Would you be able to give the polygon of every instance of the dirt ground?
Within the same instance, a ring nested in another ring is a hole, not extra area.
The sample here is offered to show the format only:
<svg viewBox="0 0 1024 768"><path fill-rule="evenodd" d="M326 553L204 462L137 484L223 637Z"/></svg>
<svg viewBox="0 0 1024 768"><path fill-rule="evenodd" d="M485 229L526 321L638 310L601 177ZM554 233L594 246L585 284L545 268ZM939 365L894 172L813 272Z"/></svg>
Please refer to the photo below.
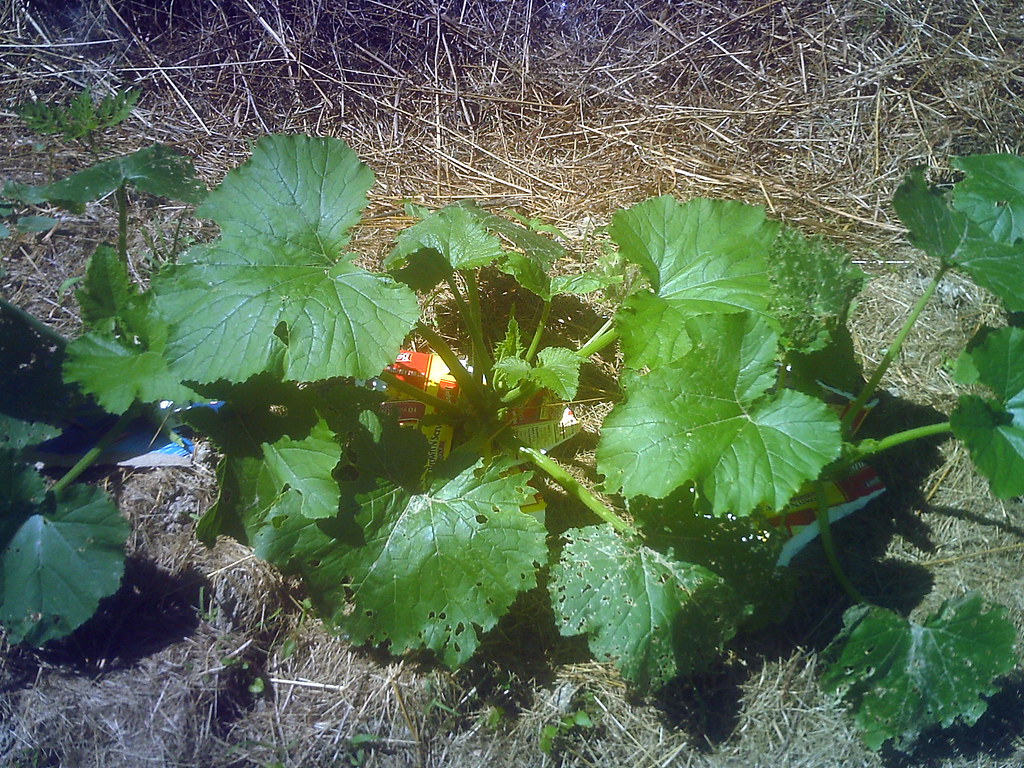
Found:
<svg viewBox="0 0 1024 768"><path fill-rule="evenodd" d="M245 159L251 142L272 131L343 137L377 173L368 220L355 239L368 261L380 258L402 220L400 200L437 204L468 196L539 218L582 240L616 209L661 193L741 199L846 247L871 278L852 318L856 347L867 368L877 361L930 276L922 255L907 247L889 201L907 170L925 163L936 180L952 179L951 156L980 152L1024 152L1024 10L1016 0L338 0L2 1L0 13L0 179L42 184L91 162L160 141L188 153L209 185ZM931 730L910 755L865 749L841 703L819 689L819 652L840 625L846 602L814 545L794 565L804 591L790 618L758 635L740 637L715 669L641 699L575 642L560 640L529 606L494 631L471 667L453 674L421 658L394 659L331 636L308 611L300 588L229 540L207 550L191 536L195 520L215 499L214 458L205 447L192 467L116 472L99 477L133 524L124 586L79 633L42 651L0 644L0 765L12 768L412 766L416 767L655 766L811 768L830 766L1024 766L1024 673L1009 675L976 726ZM940 442L879 461L890 492L835 529L844 563L868 596L918 614L970 589L1001 605L1024 633L1024 504L994 500L959 446ZM883 384L887 395L871 418L888 425L917 423L934 410L948 413L961 389L951 379L949 359L997 310L994 301L964 280L950 276ZM68 280L81 275L92 247L117 233L109 204L62 216L56 232L0 240L0 293L62 332L73 336L80 325ZM13 110L26 99L64 99L89 86L99 95L130 85L143 92L134 114L92 148L32 134ZM140 277L171 255L173 239L205 234L178 228L182 207L136 200L132 214L142 230L131 250ZM548 751L540 748L543 729L582 709L593 724L562 730Z"/></svg>

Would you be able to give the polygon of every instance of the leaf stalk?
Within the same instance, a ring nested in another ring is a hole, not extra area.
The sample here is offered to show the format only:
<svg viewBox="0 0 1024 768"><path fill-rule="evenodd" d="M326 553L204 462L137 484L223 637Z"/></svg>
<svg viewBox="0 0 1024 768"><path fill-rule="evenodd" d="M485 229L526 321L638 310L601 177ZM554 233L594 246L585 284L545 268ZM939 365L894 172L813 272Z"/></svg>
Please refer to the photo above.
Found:
<svg viewBox="0 0 1024 768"><path fill-rule="evenodd" d="M847 594L856 603L869 603L848 578L837 557L831 532L828 505L823 482L818 481L814 483L817 500L816 516L819 526L820 535L826 558L837 580Z"/></svg>
<svg viewBox="0 0 1024 768"><path fill-rule="evenodd" d="M899 354L904 343L923 310L934 294L939 284L948 270L950 266L942 265L924 292L915 304L897 335L882 359L871 378L861 391L847 410L842 420L843 432L848 433L852 425L856 423L867 402L873 395L891 364Z"/></svg>
<svg viewBox="0 0 1024 768"><path fill-rule="evenodd" d="M638 535L637 529L613 511L556 462L538 449L520 445L519 450L537 467L549 476L571 495L620 533L634 535Z"/></svg>
<svg viewBox="0 0 1024 768"><path fill-rule="evenodd" d="M82 474L88 467L92 465L105 449L115 442L122 433L124 429L135 417L135 407L128 409L90 450L85 453L50 489L56 495Z"/></svg>

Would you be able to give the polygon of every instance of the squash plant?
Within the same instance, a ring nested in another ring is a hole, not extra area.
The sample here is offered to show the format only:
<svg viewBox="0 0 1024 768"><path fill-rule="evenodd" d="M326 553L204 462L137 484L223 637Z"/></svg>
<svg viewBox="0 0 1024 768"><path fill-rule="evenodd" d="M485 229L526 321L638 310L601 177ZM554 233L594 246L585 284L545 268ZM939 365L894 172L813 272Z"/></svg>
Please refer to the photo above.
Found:
<svg viewBox="0 0 1024 768"><path fill-rule="evenodd" d="M186 251L142 292L129 279L122 247L97 251L78 296L91 329L68 347L64 375L113 413L160 399L222 400L220 409L193 409L190 417L221 449L219 500L198 525L201 539L233 535L280 568L300 574L322 617L356 643L384 644L395 654L427 649L451 667L465 663L522 592L537 587L542 571L562 635L585 635L596 658L611 660L637 688L653 689L710 661L739 629L770 619L785 600L785 573L776 566L781 536L767 523L800 491L842 474L857 461L913 439L950 432L965 443L997 496L1024 493L1023 332L1018 328L987 329L965 350L961 368L994 397L963 396L948 422L871 440L855 438L852 428L942 276L955 268L996 294L1011 313L1024 309L1024 161L1007 155L959 158L965 177L951 196L928 187L920 170L911 174L894 201L913 243L937 259L936 275L866 386L854 361L845 320L864 278L838 249L766 218L763 209L735 201L658 197L614 213L608 230L617 268L556 275L567 250L545 234L463 200L434 212L413 207L416 223L399 233L381 271L368 270L348 248L374 176L343 141L299 136L270 136L202 202L196 214L219 225L219 238ZM822 504L823 544L856 603L828 654L834 660L824 684L845 693L872 748L892 739L903 748L928 724L978 719L996 678L1013 668L1015 632L1000 608L986 610L975 595L951 601L921 624L866 603L837 566ZM621 394L601 425L595 461L601 489L583 485L551 456L518 442L509 426L511 409L542 397L570 401L577 395L582 365L615 344L622 358ZM397 425L372 379L433 406L456 431L457 444L448 460L431 465L424 435ZM414 337L442 357L461 387L459 402L447 402L410 387L384 370ZM558 297L603 291L614 304L609 318L581 344L542 344ZM509 275L543 307L532 328L513 311L497 325L481 297L481 276L490 269ZM534 497L534 476L562 485L579 509L564 531L521 509ZM453 342L426 321L420 307L443 291L462 332ZM824 401L822 384L860 391L842 418ZM19 188L18 199L32 201L31 188Z"/></svg>

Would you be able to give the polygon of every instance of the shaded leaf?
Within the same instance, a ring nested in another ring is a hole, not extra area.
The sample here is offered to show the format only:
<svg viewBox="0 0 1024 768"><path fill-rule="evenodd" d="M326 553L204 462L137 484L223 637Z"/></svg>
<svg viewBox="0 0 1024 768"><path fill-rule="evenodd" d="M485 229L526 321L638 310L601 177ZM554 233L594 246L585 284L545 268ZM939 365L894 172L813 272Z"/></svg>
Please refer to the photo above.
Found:
<svg viewBox="0 0 1024 768"><path fill-rule="evenodd" d="M315 518L336 517L339 509L340 493L337 482L333 479L333 472L340 460L341 448L325 422L321 421L312 428L309 435L301 439L284 437L272 443L265 443L262 448L268 476L282 492L290 491L298 495L296 512L304 517Z"/></svg>
<svg viewBox="0 0 1024 768"><path fill-rule="evenodd" d="M906 750L923 729L936 724L948 727L959 719L972 726L988 707L983 697L996 692L995 678L1011 671L1016 663L1014 648L1016 633L1013 624L1006 619L1002 607L985 612L979 594L973 593L946 602L920 625L883 608L862 604L851 607L844 616L844 629L823 653L831 661L821 681L826 691L840 691L854 711L857 723L868 746L876 750L892 738L897 748Z"/></svg>
<svg viewBox="0 0 1024 768"><path fill-rule="evenodd" d="M114 504L100 489L88 486L71 486L55 497L50 494L34 508L10 539L0 555L0 617L12 642L26 642L37 646L70 633L93 615L101 599L115 592L119 586L124 567L124 542L131 529Z"/></svg>
<svg viewBox="0 0 1024 768"><path fill-rule="evenodd" d="M971 346L961 357L976 376L976 380L990 388L996 394L996 400L991 400L972 395L962 395L950 418L952 430L967 445L974 463L988 479L993 493L1001 499L1024 494L1024 368L1019 364L1024 358L1024 328L1006 327L984 335L982 342Z"/></svg>
<svg viewBox="0 0 1024 768"><path fill-rule="evenodd" d="M587 634L591 651L598 659L614 661L623 676L643 689L656 689L677 676L696 671L715 658L723 644L731 638L744 610L729 586L704 567L672 559L636 541L626 540L606 525L569 532L560 561L551 567L549 590L561 634L568 636Z"/></svg>
<svg viewBox="0 0 1024 768"><path fill-rule="evenodd" d="M195 174L191 161L165 145L155 144L130 154L98 163L67 178L52 184L36 187L8 184L3 191L6 196L28 204L50 202L73 209L78 209L85 203L102 199L125 183L151 195L193 203L201 202L206 193L205 187Z"/></svg>

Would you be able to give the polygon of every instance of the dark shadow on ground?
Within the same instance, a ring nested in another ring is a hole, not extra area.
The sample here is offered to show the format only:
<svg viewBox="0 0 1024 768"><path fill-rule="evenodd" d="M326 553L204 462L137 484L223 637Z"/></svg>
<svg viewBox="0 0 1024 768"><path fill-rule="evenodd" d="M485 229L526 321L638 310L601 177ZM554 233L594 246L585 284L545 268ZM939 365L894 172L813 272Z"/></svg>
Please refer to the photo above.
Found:
<svg viewBox="0 0 1024 768"><path fill-rule="evenodd" d="M94 616L69 636L53 642L35 652L46 663L70 667L84 674L97 674L131 666L141 659L185 638L195 631L199 623L197 612L203 579L196 571L186 571L172 575L147 560L129 557L126 561L121 587L116 593L103 600Z"/></svg>

